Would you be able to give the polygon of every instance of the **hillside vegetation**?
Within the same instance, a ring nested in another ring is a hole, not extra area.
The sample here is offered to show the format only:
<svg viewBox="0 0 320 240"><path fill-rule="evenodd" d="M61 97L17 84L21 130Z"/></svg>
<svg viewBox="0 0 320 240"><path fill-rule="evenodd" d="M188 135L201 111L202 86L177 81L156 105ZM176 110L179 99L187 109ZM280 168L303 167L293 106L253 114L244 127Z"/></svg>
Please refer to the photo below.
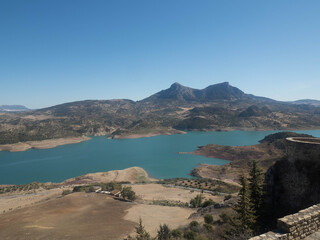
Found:
<svg viewBox="0 0 320 240"><path fill-rule="evenodd" d="M47 108L32 111L8 113L0 113L0 144L4 144L47 139L82 136L103 135L109 134L113 137L125 137L129 135L150 134L172 134L187 130L214 130L247 129L257 130L266 129L311 129L320 127L320 107L303 104L294 104L277 101L244 93L239 89L226 83L215 84L201 90L189 88L176 83L169 88L159 92L143 100L137 102L125 99L109 100L90 100L67 103Z"/></svg>

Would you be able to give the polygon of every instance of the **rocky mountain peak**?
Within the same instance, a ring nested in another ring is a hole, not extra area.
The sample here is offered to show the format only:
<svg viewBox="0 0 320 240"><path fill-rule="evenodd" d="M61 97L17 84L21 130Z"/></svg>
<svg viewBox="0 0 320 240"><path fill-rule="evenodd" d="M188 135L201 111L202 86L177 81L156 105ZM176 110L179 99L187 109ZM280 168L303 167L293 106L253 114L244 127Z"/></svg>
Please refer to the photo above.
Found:
<svg viewBox="0 0 320 240"><path fill-rule="evenodd" d="M177 82L173 83L170 87L171 88L183 88L184 86Z"/></svg>
<svg viewBox="0 0 320 240"><path fill-rule="evenodd" d="M204 89L200 90L191 88L184 86L177 82L175 82L167 89L161 91L153 95L148 98L142 101L159 101L159 100L187 102L205 102L219 100L236 100L241 99L247 95L239 89L230 85L229 82L225 82L211 85Z"/></svg>

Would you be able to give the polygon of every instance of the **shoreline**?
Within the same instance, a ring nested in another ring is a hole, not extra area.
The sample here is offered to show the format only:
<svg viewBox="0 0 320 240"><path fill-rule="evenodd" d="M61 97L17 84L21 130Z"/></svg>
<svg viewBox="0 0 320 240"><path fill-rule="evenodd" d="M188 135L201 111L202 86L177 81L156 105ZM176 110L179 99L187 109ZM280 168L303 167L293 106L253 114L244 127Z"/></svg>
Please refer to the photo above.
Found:
<svg viewBox="0 0 320 240"><path fill-rule="evenodd" d="M92 138L86 136L82 136L80 137L75 137L61 138L44 140L34 141L21 142L10 144L4 144L0 145L0 151L19 152L25 151L29 149L46 149L55 148L55 147L69 144L73 144L78 143L89 140Z"/></svg>
<svg viewBox="0 0 320 240"><path fill-rule="evenodd" d="M178 130L174 131L167 131L159 132L141 133L136 133L125 135L118 135L107 137L110 139L133 139L142 138L146 138L150 137L163 135L163 136L167 135L182 134L187 134L187 132Z"/></svg>
<svg viewBox="0 0 320 240"><path fill-rule="evenodd" d="M294 128L282 129L262 128L249 128L242 127L238 128L231 128L211 129L205 129L185 130L165 131L161 132L161 131L157 132L143 133L136 133L120 135L108 136L108 139L133 139L140 138L157 136L162 135L186 134L189 132L221 132L242 131L279 131L277 132L283 131L281 132L290 131L303 131L320 130L320 128Z"/></svg>
<svg viewBox="0 0 320 240"><path fill-rule="evenodd" d="M0 151L16 152L20 152L25 151L29 149L46 149L55 148L55 147L69 144L73 144L83 142L91 139L91 137L85 136L79 137L71 137L50 139L21 142L9 144L0 144ZM163 131L144 133L135 133L124 135L117 135L111 136L110 134L100 135L98 136L107 136L108 139L132 139L145 138L157 136L161 136L161 135L165 136L177 134L186 134L189 132L219 132L242 131L302 131L319 130L319 128L309 128L287 129L275 129L261 128L257 129L251 128L226 128L222 129L214 129L216 130L207 129L187 131L177 130L172 131L168 130L169 131ZM192 152L183 152L183 154L192 154L199 155ZM209 155L205 157L210 157Z"/></svg>

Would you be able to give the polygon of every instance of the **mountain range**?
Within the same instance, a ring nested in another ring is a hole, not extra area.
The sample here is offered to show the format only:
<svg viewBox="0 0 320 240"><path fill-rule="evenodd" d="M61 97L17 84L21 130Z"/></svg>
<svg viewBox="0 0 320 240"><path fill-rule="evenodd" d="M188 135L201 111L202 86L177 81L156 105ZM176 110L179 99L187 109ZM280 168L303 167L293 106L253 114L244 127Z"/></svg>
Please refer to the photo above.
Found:
<svg viewBox="0 0 320 240"><path fill-rule="evenodd" d="M295 104L303 104L316 106L320 106L320 102L319 100L307 99L300 99L302 100L297 100L290 103Z"/></svg>
<svg viewBox="0 0 320 240"><path fill-rule="evenodd" d="M182 131L195 131L199 130L220 131L236 129L249 129L253 130L272 129L311 129L320 128L320 107L313 104L301 104L277 101L267 98L247 94L226 82L223 82L200 90L186 87L176 82L168 88L139 101L134 101L126 99L102 100L87 100L67 103L41 109L23 112L1 113L0 118L0 144L74 136L89 135L104 135L108 134L112 137L120 137L178 133Z"/></svg>
<svg viewBox="0 0 320 240"><path fill-rule="evenodd" d="M21 105L0 105L0 112L12 112L25 111L30 110L26 107Z"/></svg>
<svg viewBox="0 0 320 240"><path fill-rule="evenodd" d="M175 101L187 103L203 103L222 100L228 101L243 100L256 100L273 101L272 99L257 97L253 95L249 94L245 94L244 92L237 88L232 86L227 82L219 83L220 84L211 85L201 90L192 88L186 87L176 82L176 83L172 84L170 88L161 91L147 98L142 100L141 102L153 102L153 103L161 101L163 102L166 101L168 102Z"/></svg>

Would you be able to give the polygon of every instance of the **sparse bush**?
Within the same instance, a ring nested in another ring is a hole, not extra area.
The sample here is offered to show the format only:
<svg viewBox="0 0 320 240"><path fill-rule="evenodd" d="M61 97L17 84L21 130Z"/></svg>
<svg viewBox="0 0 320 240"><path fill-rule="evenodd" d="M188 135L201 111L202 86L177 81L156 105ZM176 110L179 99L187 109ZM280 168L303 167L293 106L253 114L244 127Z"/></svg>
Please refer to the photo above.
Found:
<svg viewBox="0 0 320 240"><path fill-rule="evenodd" d="M206 224L212 224L213 222L213 216L209 214L207 214L204 216L204 220Z"/></svg>
<svg viewBox="0 0 320 240"><path fill-rule="evenodd" d="M186 202L184 203L180 201L176 201L162 200L153 200L152 204L154 205L169 206L174 206L185 207L189 207L189 204Z"/></svg>
<svg viewBox="0 0 320 240"><path fill-rule="evenodd" d="M192 221L191 223L190 221L189 227L192 228L199 226L199 223L196 221Z"/></svg>
<svg viewBox="0 0 320 240"><path fill-rule="evenodd" d="M202 206L202 200L203 198L201 194L198 195L194 198L190 200L190 203L193 208L197 208Z"/></svg>
<svg viewBox="0 0 320 240"><path fill-rule="evenodd" d="M85 192L89 193L90 192L94 192L95 190L94 186L97 186L101 187L102 191L112 191L116 189L117 190L121 190L122 188L121 184L116 183L112 182L108 182L110 183L101 183L86 185L80 186L76 186L73 188L73 192Z"/></svg>
<svg viewBox="0 0 320 240"><path fill-rule="evenodd" d="M190 230L189 230L185 232L183 236L185 239L191 240L195 240L196 236L196 233Z"/></svg>
<svg viewBox="0 0 320 240"><path fill-rule="evenodd" d="M182 233L179 229L176 229L172 230L171 234L173 238L177 239L182 237Z"/></svg>
<svg viewBox="0 0 320 240"><path fill-rule="evenodd" d="M65 196L73 192L70 190L63 190L62 195Z"/></svg>
<svg viewBox="0 0 320 240"><path fill-rule="evenodd" d="M229 194L224 197L224 201L228 200L232 198L232 196L233 195Z"/></svg>
<svg viewBox="0 0 320 240"><path fill-rule="evenodd" d="M203 224L204 228L208 231L212 231L213 229L212 225L207 223Z"/></svg>
<svg viewBox="0 0 320 240"><path fill-rule="evenodd" d="M210 200L207 200L203 203L201 207L204 208L215 204L215 203L212 199L208 199Z"/></svg>

